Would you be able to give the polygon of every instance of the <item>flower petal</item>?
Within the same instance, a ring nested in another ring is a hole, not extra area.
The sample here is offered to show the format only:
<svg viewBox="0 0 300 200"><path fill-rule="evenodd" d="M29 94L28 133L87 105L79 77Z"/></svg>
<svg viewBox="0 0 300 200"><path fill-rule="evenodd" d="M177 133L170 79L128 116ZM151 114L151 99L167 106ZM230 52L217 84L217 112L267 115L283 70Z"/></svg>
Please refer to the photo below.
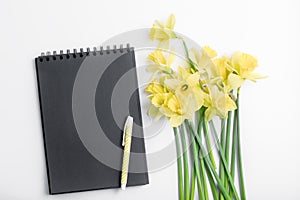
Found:
<svg viewBox="0 0 300 200"><path fill-rule="evenodd" d="M158 121L163 115L159 110L160 109L156 107L152 105L151 105L148 111L148 115L154 117L154 121Z"/></svg>
<svg viewBox="0 0 300 200"><path fill-rule="evenodd" d="M183 120L183 117L181 116L174 116L170 117L169 121L171 126L173 127L177 127L182 124Z"/></svg>
<svg viewBox="0 0 300 200"><path fill-rule="evenodd" d="M267 76L263 76L255 73L251 73L253 74L246 75L245 78L251 81L256 82L257 79L262 79L267 78Z"/></svg>
<svg viewBox="0 0 300 200"><path fill-rule="evenodd" d="M168 37L161 40L160 41L158 45L158 48L161 49L168 49L169 47L169 35Z"/></svg>
<svg viewBox="0 0 300 200"><path fill-rule="evenodd" d="M176 56L174 52L170 52L167 59L167 65L169 66L174 62L175 58L175 56Z"/></svg>
<svg viewBox="0 0 300 200"><path fill-rule="evenodd" d="M205 117L206 121L210 121L215 115L216 117L216 113L215 109L211 108L213 107L208 107L205 112Z"/></svg>
<svg viewBox="0 0 300 200"><path fill-rule="evenodd" d="M166 28L168 28L172 30L173 30L176 22L175 16L172 14L171 14L168 19L166 23Z"/></svg>
<svg viewBox="0 0 300 200"><path fill-rule="evenodd" d="M177 90L175 89L180 86L181 82L180 80L176 79L165 79L164 82L164 84L168 87L173 90Z"/></svg>
<svg viewBox="0 0 300 200"><path fill-rule="evenodd" d="M228 77L227 83L228 91L229 91L240 88L243 83L244 83L244 79L242 78L238 75L231 73Z"/></svg>
<svg viewBox="0 0 300 200"><path fill-rule="evenodd" d="M151 100L151 102L154 106L159 107L161 106L165 103L166 95L164 94L159 93L161 94L155 94Z"/></svg>
<svg viewBox="0 0 300 200"><path fill-rule="evenodd" d="M197 72L196 73L189 75L186 81L189 85L189 86L193 87L197 87L199 83L200 79L200 74L201 73Z"/></svg>
<svg viewBox="0 0 300 200"><path fill-rule="evenodd" d="M166 63L166 59L164 55L161 50L156 50L152 52L148 55L148 57L147 58L157 64L162 65L162 64L165 65Z"/></svg>
<svg viewBox="0 0 300 200"><path fill-rule="evenodd" d="M217 52L208 46L204 46L203 48L202 46L202 52L206 55L211 58L213 58L217 56Z"/></svg>
<svg viewBox="0 0 300 200"><path fill-rule="evenodd" d="M156 22L156 25L157 23L160 28L165 28L165 24L162 22L158 20L154 21Z"/></svg>

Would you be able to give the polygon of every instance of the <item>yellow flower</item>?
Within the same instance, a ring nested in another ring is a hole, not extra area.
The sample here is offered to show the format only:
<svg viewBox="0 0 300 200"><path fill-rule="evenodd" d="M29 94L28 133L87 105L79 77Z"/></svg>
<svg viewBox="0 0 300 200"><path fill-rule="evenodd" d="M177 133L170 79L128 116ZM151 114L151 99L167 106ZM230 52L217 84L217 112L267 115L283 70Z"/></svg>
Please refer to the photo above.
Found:
<svg viewBox="0 0 300 200"><path fill-rule="evenodd" d="M158 120L161 116L165 116L169 120L171 127L176 127L180 125L186 119L192 119L194 112L201 108L204 102L204 93L200 88L199 83L200 73L196 72L192 74L189 70L182 67L178 67L178 71L173 73L172 76L162 76L159 80L155 79L149 84L145 90L146 92L150 93L149 97L152 105L148 111L148 114Z"/></svg>
<svg viewBox="0 0 300 200"><path fill-rule="evenodd" d="M153 75L156 75L158 73L164 73L168 74L172 73L171 64L174 62L175 58L175 54L173 53L169 53L167 57L167 59L164 55L162 51L162 50L159 49L149 54L147 58L153 62L153 64L149 65L147 68L148 71L153 73Z"/></svg>
<svg viewBox="0 0 300 200"><path fill-rule="evenodd" d="M251 55L239 52L234 53L231 58L224 56L220 58L216 58L217 53L214 50L207 46L204 46L201 51L201 55L196 49L192 49L193 54L199 71L201 75L201 79L206 83L215 85L219 87L219 89L225 89L225 91L229 92L236 89L240 88L243 83L247 79L254 81L263 77L257 74L252 73L257 66L257 60L253 57Z"/></svg>
<svg viewBox="0 0 300 200"><path fill-rule="evenodd" d="M209 63L210 65L211 63L210 61L217 55L216 51L212 49L208 46L205 46L201 48L201 51L199 51L195 48L192 48L191 51L193 57L192 57L195 61L198 66L198 67L203 68L208 67Z"/></svg>
<svg viewBox="0 0 300 200"><path fill-rule="evenodd" d="M236 89L240 88L242 84L243 84L245 80L238 75L234 73L230 73L228 76L228 77L225 84L226 90L227 91L229 92Z"/></svg>
<svg viewBox="0 0 300 200"><path fill-rule="evenodd" d="M181 124L182 123L181 116L182 113L180 109L181 109L180 105L175 95L170 91L164 85L160 84L167 78L165 77L161 77L160 80L155 79L149 84L145 90L147 92L151 94L147 97L151 99L151 104L152 104L148 111L149 116L153 116L155 121L159 120L162 116L166 116L170 121L171 126L177 126Z"/></svg>
<svg viewBox="0 0 300 200"><path fill-rule="evenodd" d="M151 102L152 104L148 111L149 116L153 116L155 121L159 119L163 116L167 117L172 127L176 127L183 123L184 118L182 115L182 106L177 97L171 92L167 91L167 92L163 91L163 93L152 93L151 97Z"/></svg>
<svg viewBox="0 0 300 200"><path fill-rule="evenodd" d="M236 71L233 67L230 58L223 56L224 57L214 59L213 61L215 65L215 73L213 76L217 77L218 81L215 82L217 86L221 88L225 88L226 91L229 92L235 89L239 88L244 81L242 78L237 75L236 76Z"/></svg>
<svg viewBox="0 0 300 200"><path fill-rule="evenodd" d="M163 93L164 91L164 87L159 83L155 81L151 83L146 87L145 91L149 93L154 94Z"/></svg>
<svg viewBox="0 0 300 200"><path fill-rule="evenodd" d="M237 109L236 108L236 104L231 98L226 91L222 91L216 86L214 85L209 87L209 94L206 94L204 101L204 106L208 108L206 109L205 113L205 117L206 121L210 121L214 116L218 116L221 118L227 118L228 112L228 111Z"/></svg>
<svg viewBox="0 0 300 200"><path fill-rule="evenodd" d="M193 74L190 73L185 69L181 67L178 67L178 73L177 77L168 79L165 80L165 85L173 91L174 91L175 95L179 102L180 103L183 117L183 119L191 119L193 115L194 112L201 108L204 102L204 94L199 85L200 75L199 71Z"/></svg>
<svg viewBox="0 0 300 200"><path fill-rule="evenodd" d="M214 76L215 76L222 77L220 78L224 81L227 80L229 74L232 72L231 68L231 64L230 59L224 56L223 57L214 59L213 61L215 65L215 72Z"/></svg>
<svg viewBox="0 0 300 200"><path fill-rule="evenodd" d="M171 126L174 127L181 125L184 119L182 108L182 106L178 99L174 94L170 93L169 94L167 97L166 102L164 106L160 107L160 112L168 118Z"/></svg>
<svg viewBox="0 0 300 200"><path fill-rule="evenodd" d="M176 23L175 17L172 13L167 20L167 22L166 23L156 20L156 23L154 23L152 28L150 32L150 39L153 40L158 40L159 42L159 47L168 47L169 41L169 39L176 38L176 35L173 30L174 29L175 21Z"/></svg>
<svg viewBox="0 0 300 200"><path fill-rule="evenodd" d="M206 46L202 47L203 56L204 55L205 55L211 58L213 58L217 56L217 52L210 47L209 46Z"/></svg>
<svg viewBox="0 0 300 200"><path fill-rule="evenodd" d="M155 122L156 121L160 119L163 115L159 110L159 108L165 104L168 93L167 89L155 79L146 87L145 92L147 92L151 94L147 97L151 99L151 104L152 104L148 111L148 115L154 117Z"/></svg>
<svg viewBox="0 0 300 200"><path fill-rule="evenodd" d="M205 81L207 81L211 79L214 74L216 74L216 71L215 66L212 59L217 55L216 51L207 46L203 46L205 47L202 47L201 51L196 50L198 49L192 48L191 51L191 55L193 60L195 61L197 68L201 75L201 79Z"/></svg>
<svg viewBox="0 0 300 200"><path fill-rule="evenodd" d="M248 54L244 53L238 51L234 53L231 60L232 60L232 66L238 76L245 80L247 79L255 82L258 79L264 78L264 77L254 73L252 73L256 68L258 66L257 59L252 56Z"/></svg>

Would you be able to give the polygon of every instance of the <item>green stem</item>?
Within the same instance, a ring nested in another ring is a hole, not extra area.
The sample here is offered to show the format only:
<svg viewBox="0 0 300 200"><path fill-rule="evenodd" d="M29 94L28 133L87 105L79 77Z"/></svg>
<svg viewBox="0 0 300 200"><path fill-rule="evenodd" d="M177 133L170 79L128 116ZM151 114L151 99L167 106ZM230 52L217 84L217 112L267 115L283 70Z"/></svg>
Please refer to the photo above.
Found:
<svg viewBox="0 0 300 200"><path fill-rule="evenodd" d="M218 175L215 169L214 169L212 164L210 160L205 157L205 162L206 160L205 164L209 167L213 174L218 184L219 188L226 200L231 200L231 199L221 180ZM209 172L210 174L210 171Z"/></svg>
<svg viewBox="0 0 300 200"><path fill-rule="evenodd" d="M201 135L202 128L203 124L203 120L202 120L204 117L205 108L202 107L201 109L196 112L198 116L198 120L197 124L198 122L197 131L198 135Z"/></svg>
<svg viewBox="0 0 300 200"><path fill-rule="evenodd" d="M218 174L214 168L210 160L206 157L204 157L205 161L206 161L205 163L209 168L212 172L219 186L219 188L224 196L226 200L230 200L231 199L221 180L218 175ZM218 198L218 196L215 197ZM210 174L210 171L209 172Z"/></svg>
<svg viewBox="0 0 300 200"><path fill-rule="evenodd" d="M192 146L194 158L194 168L196 173L198 189L199 197L200 199L204 199L203 189L200 177L199 161L197 160L199 159L197 147L193 134L189 131L192 141ZM186 125L186 130L190 130L190 128Z"/></svg>
<svg viewBox="0 0 300 200"><path fill-rule="evenodd" d="M234 182L235 176L235 170L236 154L237 138L236 139L237 129L237 110L235 110L234 115L233 131L232 138L232 142L231 159L231 163L230 161L231 167L231 176ZM232 196L232 190L230 190L230 196Z"/></svg>
<svg viewBox="0 0 300 200"><path fill-rule="evenodd" d="M205 200L209 200L208 191L206 179L206 174L204 161L202 157L198 158L200 159L200 167L201 179L203 184L204 194Z"/></svg>
<svg viewBox="0 0 300 200"><path fill-rule="evenodd" d="M183 154L184 166L184 192L185 200L188 200L189 198L189 175L188 158L186 142L185 133L183 125L180 125L179 127L181 138Z"/></svg>
<svg viewBox="0 0 300 200"><path fill-rule="evenodd" d="M227 163L229 158L229 153L230 139L231 123L231 121L232 111L230 111L229 110L227 119L226 136L226 141L225 152L225 156Z"/></svg>
<svg viewBox="0 0 300 200"><path fill-rule="evenodd" d="M197 70L195 66L194 65L193 61L190 59L189 55L189 51L186 44L185 40L182 38L180 38L183 44L186 56L186 57L191 68L191 69L196 70Z"/></svg>
<svg viewBox="0 0 300 200"><path fill-rule="evenodd" d="M195 170L197 177L198 195L201 200L209 199L208 198L208 197L206 198L207 189L206 186L206 181L205 183L202 176L201 178L201 173L203 176L201 163L202 161L200 157L200 163L198 154L199 150L198 146L193 135L191 134L193 150L193 153L195 161L194 163L195 165ZM202 123L198 123L201 121L202 121L202 117L201 112L197 111L196 113L196 117L197 127L198 130L202 128ZM187 130L189 130L189 128L190 127L186 126ZM203 167L204 169L204 166Z"/></svg>
<svg viewBox="0 0 300 200"><path fill-rule="evenodd" d="M225 131L226 121L223 119L222 118L221 125L221 144L224 149L225 145L225 141L226 143L225 136ZM224 183L224 168L222 162L220 162L219 165L219 174L220 178ZM220 192L220 200L223 200L224 198Z"/></svg>
<svg viewBox="0 0 300 200"><path fill-rule="evenodd" d="M177 38L181 40L183 45L187 60L189 64L191 69L195 71L198 71L198 67L196 63L194 63L192 59L191 59L189 55L189 51L184 39L184 38L181 37L176 35ZM199 79L200 87L201 88L205 91L206 91L208 90L204 88L202 83Z"/></svg>
<svg viewBox="0 0 300 200"><path fill-rule="evenodd" d="M223 145L223 148L225 148L225 160L226 158L227 163L229 163L229 157L230 141L231 125L232 111L230 111L229 110L227 119L226 136L226 142L225 147ZM225 188L228 188L228 183L227 178L225 175L224 180Z"/></svg>
<svg viewBox="0 0 300 200"><path fill-rule="evenodd" d="M205 168L204 161L202 157L200 157L200 166L201 180L203 185L204 195L205 196L204 200L209 200L207 185L206 178L206 173ZM202 142L202 134L201 134L203 123L202 119L204 116L204 109L202 108L198 111L197 112L199 116L198 127L197 133L201 140ZM197 152L199 152L199 145L197 145Z"/></svg>
<svg viewBox="0 0 300 200"><path fill-rule="evenodd" d="M229 166L226 160L224 151L222 146L221 145L217 135L215 127L213 123L213 121L208 122L210 123L211 129L212 131L218 146L219 150L219 154L225 170L225 172L231 188L233 189L233 193L236 200L239 200L238 194L234 185L234 183L231 177L231 175L228 166Z"/></svg>
<svg viewBox="0 0 300 200"><path fill-rule="evenodd" d="M190 129L194 135L199 145L200 149L200 153L204 160L205 165L208 167L209 167L210 171L206 171L209 172L207 173L212 172L214 177L216 180L218 184L219 188L224 196L226 200L231 200L231 199L226 189L225 188L223 183L219 177L218 174L215 169L211 162L211 160L207 157L209 156L204 156L205 150L202 144L201 138L197 135L195 130L191 122L189 121L186 122ZM238 198L236 199L238 200Z"/></svg>
<svg viewBox="0 0 300 200"><path fill-rule="evenodd" d="M175 137L176 146L177 156L177 163L178 179L179 194L179 198L180 200L184 200L183 183L182 166L182 157L180 147L180 142L178 134L178 132L177 128L173 128L174 133Z"/></svg>
<svg viewBox="0 0 300 200"><path fill-rule="evenodd" d="M214 200L219 200L219 198L217 188L215 182L208 166L206 165L205 167L207 172L207 176L211 187L211 190L213 197Z"/></svg>
<svg viewBox="0 0 300 200"><path fill-rule="evenodd" d="M214 158L213 151L211 146L210 137L209 138L207 123L204 122L205 119L203 117L202 121L203 119L203 127L205 139L206 144L207 148L207 149L209 156L210 159L214 168L216 169L215 159Z"/></svg>
<svg viewBox="0 0 300 200"><path fill-rule="evenodd" d="M227 122L226 133L226 140L225 153L225 157L227 162L229 161L229 157L230 141L231 125L232 111L229 111L228 114Z"/></svg>
<svg viewBox="0 0 300 200"><path fill-rule="evenodd" d="M191 182L190 195L190 200L194 200L195 190L196 174L195 167L194 165L192 172L192 176L191 174L192 178Z"/></svg>
<svg viewBox="0 0 300 200"><path fill-rule="evenodd" d="M237 114L237 153L238 157L237 161L238 165L239 178L240 190L241 198L242 200L246 200L246 195L244 181L243 171L242 160L241 144L240 133L240 128L239 111L239 91L238 89L237 98L237 112L236 110Z"/></svg>

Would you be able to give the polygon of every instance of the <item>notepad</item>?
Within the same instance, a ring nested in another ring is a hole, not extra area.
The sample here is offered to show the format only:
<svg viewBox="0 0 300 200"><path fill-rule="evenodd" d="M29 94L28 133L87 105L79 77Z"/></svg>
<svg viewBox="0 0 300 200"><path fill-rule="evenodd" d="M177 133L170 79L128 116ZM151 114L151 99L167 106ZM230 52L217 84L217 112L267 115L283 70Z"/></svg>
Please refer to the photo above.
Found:
<svg viewBox="0 0 300 200"><path fill-rule="evenodd" d="M120 187L123 150L122 142L123 128L127 116L132 116L134 120L131 153L127 187L149 184L143 135L142 120L135 61L134 49L128 45L124 47L113 47L73 50L43 53L35 59L37 76L45 152L48 178L49 193L54 194Z"/></svg>

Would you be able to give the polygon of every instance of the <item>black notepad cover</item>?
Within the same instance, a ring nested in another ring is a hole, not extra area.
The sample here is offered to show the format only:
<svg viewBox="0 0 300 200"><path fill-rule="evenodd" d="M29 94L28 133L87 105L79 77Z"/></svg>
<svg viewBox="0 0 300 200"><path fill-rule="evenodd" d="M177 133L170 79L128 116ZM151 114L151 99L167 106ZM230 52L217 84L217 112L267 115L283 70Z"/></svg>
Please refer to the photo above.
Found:
<svg viewBox="0 0 300 200"><path fill-rule="evenodd" d="M42 56L35 59L36 65L42 122L49 188L50 194L55 194L71 192L120 187L122 154L121 151L117 153L112 153L112 160L117 160L118 166L109 166L109 163L104 163L87 148L83 138L87 141L92 141L95 151L100 151L101 155L106 154L110 155L110 149L106 150L102 140L97 143L98 132L91 134L86 134L75 124L88 124L92 122L91 117L84 111L75 113L77 118L77 123L75 123L74 116L74 101L75 83L79 78L78 74L82 66L89 68L90 67L94 76L99 69L101 72L95 91L81 90L77 88L76 92L82 92L82 98L90 98L87 92L94 93L93 97L95 114L100 126L108 140L116 147L122 150L122 129L127 116L130 114L134 119L133 134L138 137L133 137L131 151L143 155L143 159L136 160L131 158L129 169L139 166L138 173L130 172L128 176L128 186L148 184L148 177L144 144L140 104L135 66L135 58L133 48L121 50L107 50L103 51L74 53L67 54ZM114 96L115 87L128 71L135 73L130 73L130 82L126 81L122 84L123 93ZM123 99L124 95L124 101L128 101L128 106L118 106L112 107L114 101ZM105 59L112 59L108 67L103 65ZM98 130L91 127L92 131ZM89 81L89 79L83 79L83 81ZM128 93L130 93L130 97L128 100ZM99 149L96 148L99 142ZM131 89L135 89L133 93ZM81 131L79 135L77 131ZM140 169L144 167L144 171Z"/></svg>

